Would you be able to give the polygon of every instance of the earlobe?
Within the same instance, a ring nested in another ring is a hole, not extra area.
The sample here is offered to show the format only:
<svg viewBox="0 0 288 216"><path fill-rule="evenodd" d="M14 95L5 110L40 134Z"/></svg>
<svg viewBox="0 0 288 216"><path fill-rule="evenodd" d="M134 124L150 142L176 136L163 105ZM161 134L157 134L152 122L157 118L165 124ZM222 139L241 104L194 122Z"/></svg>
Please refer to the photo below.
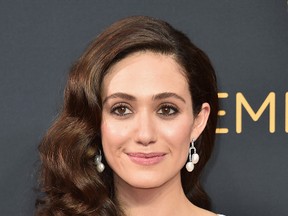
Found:
<svg viewBox="0 0 288 216"><path fill-rule="evenodd" d="M194 139L196 140L198 138L205 128L206 127L210 112L210 105L207 103L203 103L200 111L197 116L196 115L194 121L193 125L193 129L191 133L191 140Z"/></svg>

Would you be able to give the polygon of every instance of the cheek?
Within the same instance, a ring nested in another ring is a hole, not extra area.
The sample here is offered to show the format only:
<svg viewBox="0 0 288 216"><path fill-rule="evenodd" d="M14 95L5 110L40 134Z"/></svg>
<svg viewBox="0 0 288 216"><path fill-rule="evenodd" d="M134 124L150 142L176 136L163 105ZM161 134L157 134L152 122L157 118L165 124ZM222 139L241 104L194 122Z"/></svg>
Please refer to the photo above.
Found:
<svg viewBox="0 0 288 216"><path fill-rule="evenodd" d="M190 141L190 137L192 129L192 122L188 121L186 120L188 119L179 119L179 120L175 122L175 121L167 123L160 127L159 131L161 131L162 136L171 147L171 148L176 149L181 155L183 152L187 153L187 151Z"/></svg>
<svg viewBox="0 0 288 216"><path fill-rule="evenodd" d="M162 124L158 129L162 131L162 132L166 134L166 136L171 137L172 140L173 138L177 140L180 139L185 139L185 138L189 140L190 138L191 130L192 132L193 118L190 122L188 118L180 118L175 121L172 121L162 122Z"/></svg>
<svg viewBox="0 0 288 216"><path fill-rule="evenodd" d="M105 121L105 119L101 125L101 130L102 140L109 140L113 142L111 143L115 143L112 141L115 140L115 141L124 139L127 135L129 133L128 128L125 124L121 123L117 123L116 121Z"/></svg>
<svg viewBox="0 0 288 216"><path fill-rule="evenodd" d="M103 120L101 126L101 134L102 144L105 156L108 160L114 158L111 156L117 156L119 151L120 150L124 147L122 143L125 143L129 137L130 132L129 132L128 128L129 127L124 124L116 121L107 121Z"/></svg>

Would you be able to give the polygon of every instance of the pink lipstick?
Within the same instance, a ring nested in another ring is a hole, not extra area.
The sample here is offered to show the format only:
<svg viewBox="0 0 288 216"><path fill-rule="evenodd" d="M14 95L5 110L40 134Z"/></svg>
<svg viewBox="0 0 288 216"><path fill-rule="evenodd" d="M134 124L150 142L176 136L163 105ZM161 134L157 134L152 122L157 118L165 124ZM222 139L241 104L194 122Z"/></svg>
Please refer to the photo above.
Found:
<svg viewBox="0 0 288 216"><path fill-rule="evenodd" d="M133 162L140 165L154 165L162 161L164 158L166 154L161 152L145 153L137 152L133 153L135 152L131 153L127 153L128 156L131 160Z"/></svg>

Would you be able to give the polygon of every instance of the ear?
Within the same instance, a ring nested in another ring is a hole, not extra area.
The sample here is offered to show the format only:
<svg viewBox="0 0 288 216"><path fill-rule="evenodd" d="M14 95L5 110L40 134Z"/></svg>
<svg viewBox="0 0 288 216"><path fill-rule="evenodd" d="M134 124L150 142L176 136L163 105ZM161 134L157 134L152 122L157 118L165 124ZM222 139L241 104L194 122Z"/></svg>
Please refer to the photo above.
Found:
<svg viewBox="0 0 288 216"><path fill-rule="evenodd" d="M210 111L210 105L207 103L203 103L200 111L195 118L193 124L193 128L192 128L190 140L194 139L195 140L199 139L198 138L201 134L205 128L209 117Z"/></svg>

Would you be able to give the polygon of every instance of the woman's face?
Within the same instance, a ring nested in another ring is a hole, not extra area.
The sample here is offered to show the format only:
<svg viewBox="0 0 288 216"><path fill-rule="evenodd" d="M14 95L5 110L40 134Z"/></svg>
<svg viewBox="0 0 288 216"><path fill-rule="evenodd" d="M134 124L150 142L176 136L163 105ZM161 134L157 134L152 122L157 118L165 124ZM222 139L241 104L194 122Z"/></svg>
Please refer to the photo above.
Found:
<svg viewBox="0 0 288 216"><path fill-rule="evenodd" d="M209 105L204 106L196 119L193 115L192 103L187 81L181 68L171 56L147 52L138 52L125 58L110 68L109 72L104 79L102 89L103 108L101 128L103 150L107 162L114 172L115 183L123 183L136 188L147 188L158 187L181 176L180 171L187 160L188 154L189 144L193 138L196 139L204 128L209 114Z"/></svg>

